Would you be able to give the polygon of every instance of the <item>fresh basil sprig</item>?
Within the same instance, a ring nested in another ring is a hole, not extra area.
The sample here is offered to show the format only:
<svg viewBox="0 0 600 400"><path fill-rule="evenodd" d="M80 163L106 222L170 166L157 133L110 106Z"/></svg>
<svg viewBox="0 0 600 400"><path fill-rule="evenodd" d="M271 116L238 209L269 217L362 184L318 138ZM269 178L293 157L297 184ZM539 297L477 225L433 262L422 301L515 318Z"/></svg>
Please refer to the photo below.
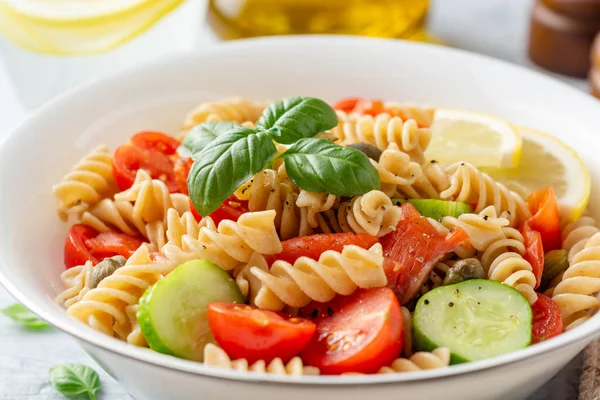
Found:
<svg viewBox="0 0 600 400"><path fill-rule="evenodd" d="M88 366L77 364L67 364L54 367L50 369L50 383L54 388L68 398L74 398L85 394L92 400L96 400L96 393L101 387L98 373Z"/></svg>
<svg viewBox="0 0 600 400"><path fill-rule="evenodd" d="M257 173L261 171L276 153L276 148L267 132L244 128L240 127L230 131L217 138L195 157L195 161L188 177L188 185L190 198L196 209L201 215L205 216L211 213L240 186Z"/></svg>
<svg viewBox="0 0 600 400"><path fill-rule="evenodd" d="M0 310L0 313L4 314L7 317L27 328L35 330L44 329L48 328L49 326L46 322L40 319L34 314L21 304L14 304L10 306Z"/></svg>
<svg viewBox="0 0 600 400"><path fill-rule="evenodd" d="M295 185L303 189L314 192L325 192L340 196L353 196L365 193L365 188L380 188L380 179L378 173L364 153L351 147L343 147L323 139L300 139L284 153L284 160L287 174Z"/></svg>
<svg viewBox="0 0 600 400"><path fill-rule="evenodd" d="M334 110L326 103L320 99L304 97L292 97L272 104L264 110L263 114L257 122L256 127L260 129L269 130L273 135L273 139L279 143L284 144L291 144L302 138L311 138L318 134L334 127L338 124L338 119Z"/></svg>
<svg viewBox="0 0 600 400"><path fill-rule="evenodd" d="M230 122L215 122L200 124L191 130L178 150L180 155L193 157L194 163L188 178L188 187L191 201L200 215L207 216L217 209L236 189L271 162L277 151L273 141L283 144L293 144L290 148L280 156L284 159L288 176L301 189L318 192L326 192L341 196L355 196L380 187L379 175L365 154L355 149L344 147L322 139L315 138L318 134L336 126L338 121L335 111L322 100L305 97L292 97L272 104L265 110L253 130Z"/></svg>
<svg viewBox="0 0 600 400"><path fill-rule="evenodd" d="M203 150L214 140L218 137L235 128L239 127L239 125L232 122L207 122L198 125L191 129L187 134L182 143L177 150L178 154L183 157L192 157Z"/></svg>

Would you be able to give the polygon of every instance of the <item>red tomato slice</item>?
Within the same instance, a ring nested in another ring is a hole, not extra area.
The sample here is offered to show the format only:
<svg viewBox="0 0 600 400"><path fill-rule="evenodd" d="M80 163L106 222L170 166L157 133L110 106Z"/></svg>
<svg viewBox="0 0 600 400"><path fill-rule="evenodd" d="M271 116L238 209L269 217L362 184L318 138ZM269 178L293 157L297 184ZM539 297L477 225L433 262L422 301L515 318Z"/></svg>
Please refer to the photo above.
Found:
<svg viewBox="0 0 600 400"><path fill-rule="evenodd" d="M193 160L190 158L177 158L174 164L174 168L175 180L178 186L179 192L188 195L189 193L187 179L193 163Z"/></svg>
<svg viewBox="0 0 600 400"><path fill-rule="evenodd" d="M259 309L252 306L218 302L208 304L208 320L211 331L216 341L232 359L246 358L250 364L263 359L267 364L275 358L281 358L284 363L300 353L306 346L311 339L317 326L308 320L287 315L283 313Z"/></svg>
<svg viewBox="0 0 600 400"><path fill-rule="evenodd" d="M524 259L530 263L532 267L532 271L536 278L536 285L534 289L537 289L541 283L544 266L544 249L540 232L531 229L528 223L523 225L522 231L524 238L524 243L526 250L524 257Z"/></svg>
<svg viewBox="0 0 600 400"><path fill-rule="evenodd" d="M248 206L248 202L237 199L233 194L216 210L210 214L210 216L217 226L222 220L228 220L237 221L241 215L249 211ZM190 199L190 208L192 213L197 221L199 222L202 220L202 216L197 212Z"/></svg>
<svg viewBox="0 0 600 400"><path fill-rule="evenodd" d="M293 238L282 242L283 249L281 253L265 257L270 266L275 260L283 260L293 264L299 257L304 256L317 260L324 251L331 250L341 252L346 245L355 245L367 249L378 242L378 238L369 234L361 233L357 234L353 233L338 233L334 234L317 234L306 236Z"/></svg>
<svg viewBox="0 0 600 400"><path fill-rule="evenodd" d="M406 203L401 206L403 212L402 217L394 231L380 239L385 257L384 267L388 280L388 287L392 288L402 304L406 304L418 293L421 286L428 278L436 261L446 254L452 251L469 237L461 228L456 228L447 235L437 232L425 217L422 217L412 204Z"/></svg>
<svg viewBox="0 0 600 400"><path fill-rule="evenodd" d="M314 321L317 327L312 339L301 355L306 364L318 367L322 374L341 374L346 372L375 373L382 367L390 364L400 353L403 342L403 320L399 303L393 292L387 288L376 288L374 289L358 290L350 296L338 296L328 304L327 313L317 316Z"/></svg>
<svg viewBox="0 0 600 400"><path fill-rule="evenodd" d="M141 132L136 134L131 138L131 142L119 147L115 152L112 163L113 174L118 185L121 190L125 190L131 187L135 179L138 169L145 169L154 179L159 179L165 182L170 192L174 192L178 191L179 187L176 180L174 169L174 154L179 143L177 140L169 136L156 132Z"/></svg>
<svg viewBox="0 0 600 400"><path fill-rule="evenodd" d="M379 100L375 100L363 99L357 103L353 111L354 112L363 115L367 115L376 116L385 112L383 102Z"/></svg>
<svg viewBox="0 0 600 400"><path fill-rule="evenodd" d="M562 244L559 214L554 190L551 186L533 193L527 199L529 207L532 217L526 223L534 230L540 232L545 252L561 248Z"/></svg>
<svg viewBox="0 0 600 400"><path fill-rule="evenodd" d="M360 98L344 98L337 102L333 107L336 110L345 111L343 112L349 113L353 111L356 106L361 100Z"/></svg>
<svg viewBox="0 0 600 400"><path fill-rule="evenodd" d="M533 319L532 328L532 344L538 343L558 335L563 332L563 322L560 310L557 304L549 297L543 294L538 293L538 299L532 306Z"/></svg>
<svg viewBox="0 0 600 400"><path fill-rule="evenodd" d="M175 154L180 143L177 139L159 132L147 131L142 131L133 135L130 140L133 145L139 148L147 150L154 150L167 155L171 155Z"/></svg>
<svg viewBox="0 0 600 400"><path fill-rule="evenodd" d="M64 264L67 269L85 264L88 260L93 262L94 265L100 261L88 248L85 244L86 241L97 236L99 232L92 228L81 224L77 224L72 226L65 241L64 248Z"/></svg>
<svg viewBox="0 0 600 400"><path fill-rule="evenodd" d="M129 258L144 242L143 240L123 233L113 232L107 232L103 233L99 233L96 237L85 240L85 245L94 256L100 260L116 255L120 255Z"/></svg>
<svg viewBox="0 0 600 400"><path fill-rule="evenodd" d="M358 113L362 115L367 115L376 116L380 114L385 112L384 106L382 100L374 100L363 98L347 98L341 100L333 106L334 109L343 111L347 113Z"/></svg>

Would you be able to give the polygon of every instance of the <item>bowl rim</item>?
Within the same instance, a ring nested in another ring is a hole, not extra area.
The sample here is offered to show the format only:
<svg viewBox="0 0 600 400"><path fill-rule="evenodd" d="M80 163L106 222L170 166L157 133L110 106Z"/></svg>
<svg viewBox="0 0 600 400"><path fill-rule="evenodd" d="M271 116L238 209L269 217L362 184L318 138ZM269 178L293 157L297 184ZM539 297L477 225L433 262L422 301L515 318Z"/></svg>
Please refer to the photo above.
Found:
<svg viewBox="0 0 600 400"><path fill-rule="evenodd" d="M461 375L481 372L519 362L523 360L541 356L552 351L579 341L590 340L600 335L600 316L596 316L576 328L544 342L489 359L456 365L446 368L407 373L355 376L308 376L296 377L280 375L250 373L206 366L202 363L177 358L132 345L112 337L100 333L76 320L64 321L39 306L8 278L4 271L8 266L4 258L0 257L0 282L13 297L41 318L60 330L89 345L122 357L183 373L227 380L304 386L311 385L338 387L352 385L397 384L407 382L418 382L453 378ZM48 102L26 117L24 121L0 142L0 153L9 148L11 143L18 141L20 131L26 131L29 123L34 120L47 118L56 110L100 87L106 82L125 79L139 71L150 71L169 67L169 65L196 59L200 60L207 57L218 57L220 53L229 53L241 49L298 45L318 47L337 46L388 46L396 51L429 52L439 56L461 57L467 63L494 65L521 75L567 91L600 113L600 103L589 95L572 87L566 83L527 68L488 56L463 50L429 44L377 38L325 35L253 38L221 43L195 52L181 53L168 58L128 68L76 87L72 88Z"/></svg>

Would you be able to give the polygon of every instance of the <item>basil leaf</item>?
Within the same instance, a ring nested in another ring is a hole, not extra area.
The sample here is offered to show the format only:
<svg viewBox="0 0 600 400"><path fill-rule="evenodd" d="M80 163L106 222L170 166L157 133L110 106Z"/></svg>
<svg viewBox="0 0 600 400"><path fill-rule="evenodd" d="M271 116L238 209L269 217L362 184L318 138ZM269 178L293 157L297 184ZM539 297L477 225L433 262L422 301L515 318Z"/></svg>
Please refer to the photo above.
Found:
<svg viewBox="0 0 600 400"><path fill-rule="evenodd" d="M50 370L50 383L55 389L64 395L69 398L85 394L92 400L96 400L96 393L100 388L100 382L98 373L88 366L77 364L66 364L53 367Z"/></svg>
<svg viewBox="0 0 600 400"><path fill-rule="evenodd" d="M183 157L193 157L194 154L204 150L213 140L231 130L240 126L238 124L231 122L206 122L195 126L187 133L182 143L177 150L178 154Z"/></svg>
<svg viewBox="0 0 600 400"><path fill-rule="evenodd" d="M276 148L270 135L266 132L254 129L238 128L220 136L201 152L196 154L196 159L188 177L188 185L190 198L194 206L201 216L207 216L217 209L236 189L248 180L255 174L261 171L277 152Z"/></svg>
<svg viewBox="0 0 600 400"><path fill-rule="evenodd" d="M286 171L292 182L302 189L314 192L325 192L340 196L355 196L380 188L380 179L377 171L365 154L358 150L348 147L343 147L326 140L312 138L299 140L283 154Z"/></svg>
<svg viewBox="0 0 600 400"><path fill-rule="evenodd" d="M50 326L44 321L40 319L34 314L21 304L15 304L0 310L0 312L9 318L27 328L32 329L44 329Z"/></svg>
<svg viewBox="0 0 600 400"><path fill-rule="evenodd" d="M256 128L267 130L272 133L276 141L283 144L290 144L300 139L313 137L322 132L334 127L338 124L338 119L336 113L328 104L321 100L315 98L303 97L292 97L272 104L266 109L256 124Z"/></svg>

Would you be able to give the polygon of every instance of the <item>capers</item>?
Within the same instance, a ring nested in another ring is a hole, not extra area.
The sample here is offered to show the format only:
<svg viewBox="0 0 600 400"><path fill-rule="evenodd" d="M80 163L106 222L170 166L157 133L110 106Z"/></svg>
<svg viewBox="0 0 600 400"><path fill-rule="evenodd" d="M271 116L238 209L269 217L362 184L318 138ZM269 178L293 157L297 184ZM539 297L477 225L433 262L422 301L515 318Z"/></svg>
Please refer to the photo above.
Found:
<svg viewBox="0 0 600 400"><path fill-rule="evenodd" d="M94 267L91 273L90 278L86 283L86 287L90 289L96 288L101 281L112 274L119 268L126 264L127 259L119 255L108 258L106 258Z"/></svg>
<svg viewBox="0 0 600 400"><path fill-rule="evenodd" d="M475 258L466 258L468 259L457 260L449 270L444 279L443 285L449 285L458 283L472 279L485 279L486 275L480 261Z"/></svg>
<svg viewBox="0 0 600 400"><path fill-rule="evenodd" d="M362 152L375 161L378 162L382 153L382 150L375 146L368 143L360 142L361 143L356 143L347 145L346 147L351 147L356 149Z"/></svg>
<svg viewBox="0 0 600 400"><path fill-rule="evenodd" d="M562 273L569 267L568 256L568 251L564 249L557 250L553 250L548 252L544 255L544 267L540 286L540 290L545 290L555 277Z"/></svg>

